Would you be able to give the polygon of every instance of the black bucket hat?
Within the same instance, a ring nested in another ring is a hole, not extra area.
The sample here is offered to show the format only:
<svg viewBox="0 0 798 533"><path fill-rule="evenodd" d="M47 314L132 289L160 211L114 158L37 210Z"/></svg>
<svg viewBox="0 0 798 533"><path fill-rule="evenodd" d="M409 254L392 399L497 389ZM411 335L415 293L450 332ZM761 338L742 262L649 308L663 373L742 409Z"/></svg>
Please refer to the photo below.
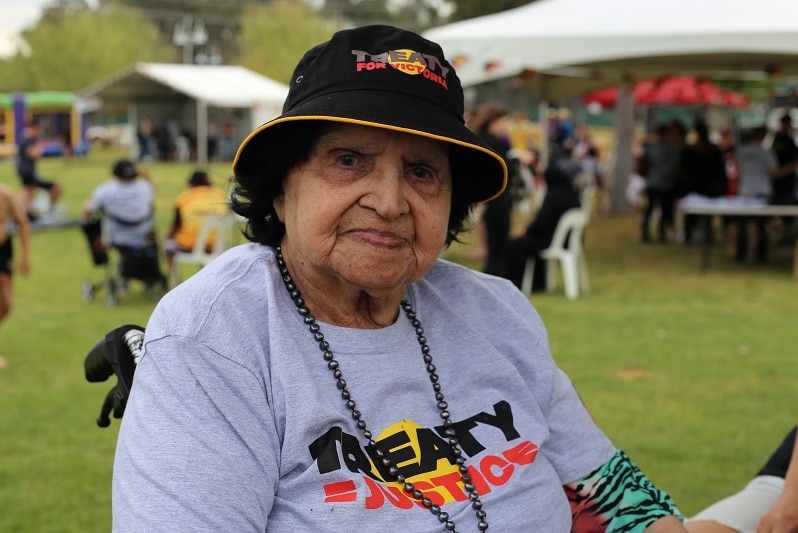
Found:
<svg viewBox="0 0 798 533"><path fill-rule="evenodd" d="M389 26L375 25L336 32L330 40L307 51L295 69L281 115L257 128L243 141L233 163L233 172L239 176L255 172L260 155L269 151L272 139L280 137L281 129L296 120L319 120L359 124L415 134L448 142L455 146L451 157L457 159L458 167L467 169L468 176L453 176L465 192L464 196L470 201L477 202L495 198L504 190L507 180L507 169L503 158L486 146L480 138L465 126L463 117L464 103L462 87L451 65L444 57L440 46L412 32Z"/></svg>

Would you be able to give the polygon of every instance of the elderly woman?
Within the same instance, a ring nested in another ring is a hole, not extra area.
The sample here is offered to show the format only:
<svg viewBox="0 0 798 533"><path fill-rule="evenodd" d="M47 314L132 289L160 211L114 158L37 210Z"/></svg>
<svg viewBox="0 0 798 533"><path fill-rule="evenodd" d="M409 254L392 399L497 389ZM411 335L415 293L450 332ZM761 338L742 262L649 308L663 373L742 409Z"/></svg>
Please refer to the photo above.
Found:
<svg viewBox="0 0 798 533"><path fill-rule="evenodd" d="M282 116L258 128L243 142L235 161L234 211L248 220L246 233L251 242L229 251L161 299L146 329L145 348L120 432L113 483L114 531L334 532L347 531L528 531L552 533L575 531L683 532L678 510L594 424L570 382L552 360L541 318L512 283L438 259L441 250L459 234L473 204L499 195L506 184L506 165L463 125L463 94L457 77L438 46L415 34L384 25L337 32L329 42L309 50L297 66Z"/></svg>

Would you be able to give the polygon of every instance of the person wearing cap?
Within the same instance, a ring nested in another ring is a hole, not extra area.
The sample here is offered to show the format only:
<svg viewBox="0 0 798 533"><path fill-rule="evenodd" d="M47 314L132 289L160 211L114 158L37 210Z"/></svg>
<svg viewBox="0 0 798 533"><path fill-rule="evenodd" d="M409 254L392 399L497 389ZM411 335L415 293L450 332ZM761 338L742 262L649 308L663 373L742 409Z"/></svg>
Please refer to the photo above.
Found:
<svg viewBox="0 0 798 533"><path fill-rule="evenodd" d="M97 187L84 204L84 217L88 220L101 214L104 238L106 245L119 251L121 255L120 268L121 284L120 291L125 292L128 278L140 279L150 286L158 284L165 288L166 282L158 264L158 250L154 224L155 188L147 173L129 160L119 160L111 167L114 179L108 180Z"/></svg>
<svg viewBox="0 0 798 533"><path fill-rule="evenodd" d="M164 246L169 270L172 271L174 254L179 251L188 252L192 250L200 230L205 220L210 216L230 214L227 198L224 191L212 185L208 173L203 170L196 170L190 176L188 182L189 188L179 194L175 200L173 219ZM208 243L212 245L214 241L212 236Z"/></svg>
<svg viewBox="0 0 798 533"><path fill-rule="evenodd" d="M678 509L595 424L569 380L552 359L544 325L526 297L508 281L439 259L444 247L458 238L474 205L498 196L507 184L506 163L463 124L463 88L439 46L410 31L379 25L341 31L305 54L295 69L282 115L254 130L242 143L233 164L232 210L246 220L245 236L252 242L233 247L166 295L156 307L146 327L144 349L120 429L113 478L113 528L115 532L200 531L271 532L409 531L592 532L684 532Z"/></svg>

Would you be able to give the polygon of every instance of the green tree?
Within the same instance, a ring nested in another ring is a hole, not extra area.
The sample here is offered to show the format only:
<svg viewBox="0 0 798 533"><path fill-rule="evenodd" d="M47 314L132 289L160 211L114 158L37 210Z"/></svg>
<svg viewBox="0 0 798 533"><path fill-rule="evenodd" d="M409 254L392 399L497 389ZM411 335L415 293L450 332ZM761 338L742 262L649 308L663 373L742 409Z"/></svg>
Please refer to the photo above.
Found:
<svg viewBox="0 0 798 533"><path fill-rule="evenodd" d="M253 4L246 6L242 13L242 30L240 38L241 55L237 63L283 83L288 83L296 63L306 51L317 44L329 39L335 31L342 29L339 24L326 19L317 11L307 5L286 0L280 0L269 5Z"/></svg>
<svg viewBox="0 0 798 533"><path fill-rule="evenodd" d="M173 61L175 52L172 46L165 47L157 29L136 10L117 5L111 5L105 9L97 11L79 7L80 1L69 3L74 9L57 12L52 10L46 11L37 25L23 34L30 48L29 52L21 52L7 61L0 62L0 91L67 90L80 90L121 70L136 62L145 61Z"/></svg>
<svg viewBox="0 0 798 533"><path fill-rule="evenodd" d="M195 54L214 58L228 64L235 63L239 52L238 39L241 29L241 14L245 4L256 1L262 5L271 0L117 0L122 3L141 12L159 28L165 41L171 43L176 29L188 23L194 28L201 27L207 36L207 43L194 48Z"/></svg>
<svg viewBox="0 0 798 533"><path fill-rule="evenodd" d="M382 0L325 0L321 6L322 12L329 18L340 20L347 26L357 26L369 24L390 24L416 31L423 31L434 25L445 23L449 14L454 8L453 2L446 0L396 0L389 2Z"/></svg>

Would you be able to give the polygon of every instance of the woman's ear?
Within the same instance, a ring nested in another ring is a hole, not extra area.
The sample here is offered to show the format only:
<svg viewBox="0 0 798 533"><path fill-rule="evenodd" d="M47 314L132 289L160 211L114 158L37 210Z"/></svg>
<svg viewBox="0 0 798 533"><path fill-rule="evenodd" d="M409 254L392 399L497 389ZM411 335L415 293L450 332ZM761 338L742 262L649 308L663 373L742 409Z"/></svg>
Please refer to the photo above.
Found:
<svg viewBox="0 0 798 533"><path fill-rule="evenodd" d="M285 201L284 193L282 193L275 197L273 201L273 206L276 214L279 221L283 223L285 222L284 217L284 199Z"/></svg>

